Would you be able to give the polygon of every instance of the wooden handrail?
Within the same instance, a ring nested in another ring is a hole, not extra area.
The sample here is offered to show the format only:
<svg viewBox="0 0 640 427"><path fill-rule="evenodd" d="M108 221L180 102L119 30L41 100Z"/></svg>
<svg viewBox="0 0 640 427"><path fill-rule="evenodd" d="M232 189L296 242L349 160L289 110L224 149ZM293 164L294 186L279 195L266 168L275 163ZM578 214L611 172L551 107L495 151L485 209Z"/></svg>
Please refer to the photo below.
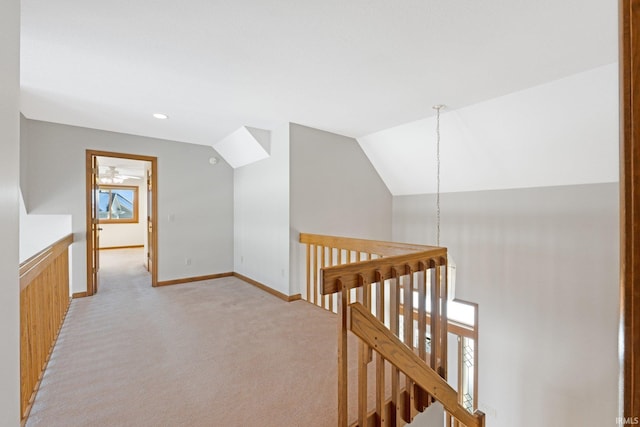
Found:
<svg viewBox="0 0 640 427"><path fill-rule="evenodd" d="M367 284L389 279L415 271L424 270L430 267L446 265L447 248L432 248L428 251L412 252L373 260L361 261L353 263L340 265L322 269L321 286L321 293L325 295L334 293L343 289L353 289ZM431 265L421 265L428 260Z"/></svg>
<svg viewBox="0 0 640 427"><path fill-rule="evenodd" d="M443 405L444 409L454 417L468 427L485 427L485 415L480 411L476 410L474 414L469 413L458 401L458 394L452 387L381 323L371 315L363 305L359 303L349 304L349 329L367 344L370 348L379 353L394 366L404 373Z"/></svg>
<svg viewBox="0 0 640 427"><path fill-rule="evenodd" d="M73 234L69 234L55 242L46 248L37 253L21 263L19 267L20 287L22 291L31 281L47 268L47 266L71 245L74 241Z"/></svg>
<svg viewBox="0 0 640 427"><path fill-rule="evenodd" d="M380 255L381 256L391 256L423 251L437 248L432 246L412 244L362 239L358 239L336 236L332 236L304 233L300 233L300 243L318 245L327 247L338 248L354 251Z"/></svg>

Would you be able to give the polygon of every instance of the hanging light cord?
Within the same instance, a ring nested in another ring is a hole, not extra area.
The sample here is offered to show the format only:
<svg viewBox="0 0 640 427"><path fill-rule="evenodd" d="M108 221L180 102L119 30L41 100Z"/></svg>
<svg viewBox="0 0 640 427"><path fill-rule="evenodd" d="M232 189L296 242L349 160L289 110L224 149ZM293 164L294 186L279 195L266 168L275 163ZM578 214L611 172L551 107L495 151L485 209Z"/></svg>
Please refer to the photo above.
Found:
<svg viewBox="0 0 640 427"><path fill-rule="evenodd" d="M437 228L436 245L440 247L440 235L441 219L440 196L440 186L441 182L440 171L441 164L440 157L440 110L446 107L443 105L436 105L432 107L436 110L436 160L437 166L436 170L437 174L436 205L436 222Z"/></svg>

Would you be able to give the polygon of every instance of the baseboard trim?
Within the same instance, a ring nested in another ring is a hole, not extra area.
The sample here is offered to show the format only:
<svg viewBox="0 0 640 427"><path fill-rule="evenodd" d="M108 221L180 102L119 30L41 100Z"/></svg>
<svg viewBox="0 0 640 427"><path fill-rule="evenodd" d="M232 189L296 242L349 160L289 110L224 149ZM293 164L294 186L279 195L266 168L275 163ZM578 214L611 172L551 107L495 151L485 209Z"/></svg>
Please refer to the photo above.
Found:
<svg viewBox="0 0 640 427"><path fill-rule="evenodd" d="M301 299L301 294L297 294L289 296L284 294L265 285L259 282L245 276L241 274L234 272L233 276L238 278L248 283L257 287L262 290L279 298L287 302L297 301Z"/></svg>
<svg viewBox="0 0 640 427"><path fill-rule="evenodd" d="M216 279L226 277L230 277L235 274L231 272L224 272L226 273L211 274L213 275L198 276L179 279L176 279L164 281L158 281L156 287L188 283L199 281Z"/></svg>
<svg viewBox="0 0 640 427"><path fill-rule="evenodd" d="M144 248L144 245L128 245L126 246L120 246L106 247L102 247L98 249L100 250L106 250L125 249L140 248Z"/></svg>
<svg viewBox="0 0 640 427"><path fill-rule="evenodd" d="M234 272L225 272L216 274L183 278L164 281L159 281L156 286L157 287L189 283L200 281L209 280L227 277L236 277L278 298L287 302L293 302L301 299L301 294L296 294L288 296L261 283L241 274ZM87 291L74 293L72 295L72 299L88 297Z"/></svg>

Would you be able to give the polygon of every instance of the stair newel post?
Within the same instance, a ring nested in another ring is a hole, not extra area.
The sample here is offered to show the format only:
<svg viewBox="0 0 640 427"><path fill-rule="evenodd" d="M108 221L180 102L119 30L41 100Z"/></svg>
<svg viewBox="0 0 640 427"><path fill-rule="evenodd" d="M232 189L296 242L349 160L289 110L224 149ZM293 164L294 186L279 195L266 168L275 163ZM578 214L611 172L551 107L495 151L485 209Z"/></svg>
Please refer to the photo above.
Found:
<svg viewBox="0 0 640 427"><path fill-rule="evenodd" d="M339 292L337 304L338 320L338 427L347 427L348 423L348 365L347 342L347 331L348 325L347 321L348 295L349 290L344 287L341 280L337 279L337 286Z"/></svg>

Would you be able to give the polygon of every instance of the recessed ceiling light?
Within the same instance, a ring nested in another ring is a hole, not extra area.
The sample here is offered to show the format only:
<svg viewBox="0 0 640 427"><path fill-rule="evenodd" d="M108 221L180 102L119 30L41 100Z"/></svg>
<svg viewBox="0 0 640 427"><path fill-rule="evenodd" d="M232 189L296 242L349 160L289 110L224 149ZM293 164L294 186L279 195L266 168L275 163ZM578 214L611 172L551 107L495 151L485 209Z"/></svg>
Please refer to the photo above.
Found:
<svg viewBox="0 0 640 427"><path fill-rule="evenodd" d="M168 115L161 113L154 113L153 116L154 117L157 119L159 119L163 120L168 119Z"/></svg>

